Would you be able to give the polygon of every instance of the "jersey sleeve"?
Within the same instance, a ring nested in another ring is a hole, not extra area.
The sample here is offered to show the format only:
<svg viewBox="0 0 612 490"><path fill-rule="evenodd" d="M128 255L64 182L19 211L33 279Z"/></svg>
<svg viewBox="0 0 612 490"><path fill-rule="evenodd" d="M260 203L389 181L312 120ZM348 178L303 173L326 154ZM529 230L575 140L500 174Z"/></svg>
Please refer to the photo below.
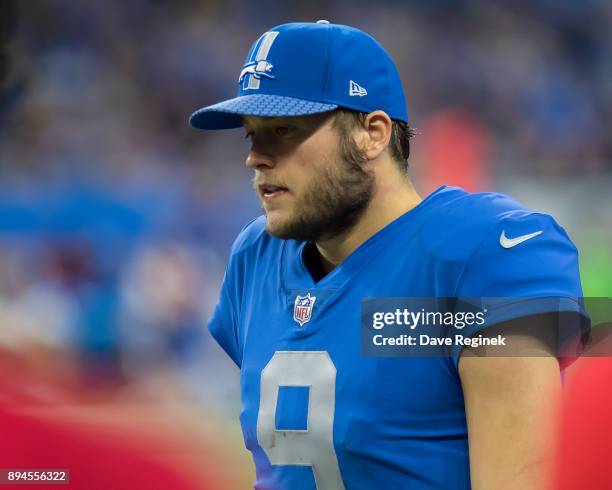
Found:
<svg viewBox="0 0 612 490"><path fill-rule="evenodd" d="M242 351L240 339L240 333L239 316L243 286L245 282L245 251L256 236L262 232L264 220L257 218L247 224L242 230L232 245L230 255L220 291L219 300L208 323L209 330L212 336L235 363L241 368L242 356Z"/></svg>
<svg viewBox="0 0 612 490"><path fill-rule="evenodd" d="M578 251L563 228L549 215L525 211L508 212L485 232L483 239L466 262L457 287L457 297L473 304L478 303L478 307L486 313L482 324L466 327L460 333L465 336L471 336L490 326L511 320L542 313L576 312L579 319L587 317L583 304L578 262ZM582 324L578 321L573 332L565 326L564 336L579 334ZM457 362L462 346L457 346L453 356Z"/></svg>
<svg viewBox="0 0 612 490"><path fill-rule="evenodd" d="M212 336L239 368L241 365L241 356L238 338L238 325L236 313L236 309L232 300L232 296L236 296L235 292L236 290L234 282L232 279L233 272L229 263L225 273L221 288L218 302L208 323L209 330Z"/></svg>

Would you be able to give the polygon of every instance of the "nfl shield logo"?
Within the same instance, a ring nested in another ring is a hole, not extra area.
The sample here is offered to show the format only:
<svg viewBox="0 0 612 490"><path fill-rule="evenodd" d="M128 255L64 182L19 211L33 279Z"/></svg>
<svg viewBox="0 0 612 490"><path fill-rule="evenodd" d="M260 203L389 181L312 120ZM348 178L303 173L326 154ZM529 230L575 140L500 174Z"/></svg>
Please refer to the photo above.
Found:
<svg viewBox="0 0 612 490"><path fill-rule="evenodd" d="M306 296L296 296L294 307L294 320L302 326L306 323L311 320L312 311L316 298L308 293Z"/></svg>

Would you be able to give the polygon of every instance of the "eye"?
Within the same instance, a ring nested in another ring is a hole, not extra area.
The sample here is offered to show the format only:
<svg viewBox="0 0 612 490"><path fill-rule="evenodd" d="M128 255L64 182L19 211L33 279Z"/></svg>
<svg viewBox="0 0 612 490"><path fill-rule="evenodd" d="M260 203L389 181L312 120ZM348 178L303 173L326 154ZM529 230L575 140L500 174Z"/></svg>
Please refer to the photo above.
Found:
<svg viewBox="0 0 612 490"><path fill-rule="evenodd" d="M277 136L285 136L289 134L294 128L293 127L285 126L278 126L280 127L275 127L274 131Z"/></svg>

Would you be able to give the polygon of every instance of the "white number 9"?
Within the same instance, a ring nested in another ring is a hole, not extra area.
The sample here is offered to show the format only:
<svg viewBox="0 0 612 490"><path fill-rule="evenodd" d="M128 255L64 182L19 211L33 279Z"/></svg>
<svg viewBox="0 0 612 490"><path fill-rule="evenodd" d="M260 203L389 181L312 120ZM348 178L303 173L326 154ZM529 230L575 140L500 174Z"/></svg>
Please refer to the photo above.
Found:
<svg viewBox="0 0 612 490"><path fill-rule="evenodd" d="M257 436L258 442L273 465L289 465L312 466L316 486L318 490L344 490L333 442L333 429L335 401L336 368L326 351L277 351L262 371L260 402L257 423ZM309 387L307 430L276 430L275 418L279 386L296 386Z"/></svg>

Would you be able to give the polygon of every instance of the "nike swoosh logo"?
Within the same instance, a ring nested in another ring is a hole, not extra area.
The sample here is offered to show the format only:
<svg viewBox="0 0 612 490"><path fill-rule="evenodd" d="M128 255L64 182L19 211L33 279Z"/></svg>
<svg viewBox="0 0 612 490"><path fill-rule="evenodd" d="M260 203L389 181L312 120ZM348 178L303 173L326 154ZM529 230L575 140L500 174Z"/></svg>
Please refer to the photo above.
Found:
<svg viewBox="0 0 612 490"><path fill-rule="evenodd" d="M528 234L519 236L514 238L508 238L505 234L505 230L503 230L500 236L499 242L502 247L508 249L513 247L528 240L537 236L544 232L541 230Z"/></svg>

